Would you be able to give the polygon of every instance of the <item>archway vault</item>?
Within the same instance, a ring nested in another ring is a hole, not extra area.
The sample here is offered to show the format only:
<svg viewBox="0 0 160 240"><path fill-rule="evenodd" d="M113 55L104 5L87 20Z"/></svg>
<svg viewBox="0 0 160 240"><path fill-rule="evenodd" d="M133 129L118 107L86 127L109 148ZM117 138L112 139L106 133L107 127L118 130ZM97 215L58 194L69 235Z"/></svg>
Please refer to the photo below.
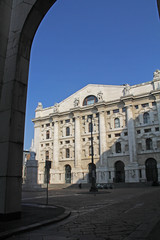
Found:
<svg viewBox="0 0 160 240"><path fill-rule="evenodd" d="M0 198L0 213L1 217L15 216L19 216L21 211L21 170L23 149L24 127L27 89L28 73L31 47L34 36L40 23L50 8L57 0L25 0L27 1L19 0L0 0L0 24L4 26L0 26L0 153L1 157L0 176L0 187L1 191ZM160 0L157 0L158 8L160 13Z"/></svg>

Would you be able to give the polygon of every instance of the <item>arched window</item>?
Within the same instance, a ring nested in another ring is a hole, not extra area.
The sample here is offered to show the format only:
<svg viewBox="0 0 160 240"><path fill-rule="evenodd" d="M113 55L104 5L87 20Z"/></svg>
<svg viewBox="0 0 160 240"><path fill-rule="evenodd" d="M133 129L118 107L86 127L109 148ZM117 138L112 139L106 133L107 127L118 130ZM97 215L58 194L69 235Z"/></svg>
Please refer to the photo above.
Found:
<svg viewBox="0 0 160 240"><path fill-rule="evenodd" d="M88 96L84 99L83 104L83 106L88 105L94 104L94 103L98 102L98 101L97 97L96 97L92 95L91 95L89 96Z"/></svg>
<svg viewBox="0 0 160 240"><path fill-rule="evenodd" d="M143 120L144 124L148 124L150 121L150 116L148 112L145 112L143 115Z"/></svg>
<svg viewBox="0 0 160 240"><path fill-rule="evenodd" d="M70 156L70 149L68 147L66 150L66 158L69 158Z"/></svg>
<svg viewBox="0 0 160 240"><path fill-rule="evenodd" d="M49 139L50 137L50 133L48 129L46 132L46 139Z"/></svg>
<svg viewBox="0 0 160 240"><path fill-rule="evenodd" d="M92 146L89 146L89 156L92 156Z"/></svg>
<svg viewBox="0 0 160 240"><path fill-rule="evenodd" d="M49 160L49 151L47 151L46 150L45 155L46 160Z"/></svg>
<svg viewBox="0 0 160 240"><path fill-rule="evenodd" d="M115 128L119 128L120 126L120 119L119 118L115 118L114 122L114 126Z"/></svg>
<svg viewBox="0 0 160 240"><path fill-rule="evenodd" d="M88 132L92 132L93 130L93 124L90 122L88 126Z"/></svg>
<svg viewBox="0 0 160 240"><path fill-rule="evenodd" d="M116 144L116 153L121 153L121 144L122 143L118 142Z"/></svg>
<svg viewBox="0 0 160 240"><path fill-rule="evenodd" d="M152 150L153 148L152 139L148 138L146 140L146 150Z"/></svg>
<svg viewBox="0 0 160 240"><path fill-rule="evenodd" d="M66 136L69 136L70 134L70 127L66 127Z"/></svg>

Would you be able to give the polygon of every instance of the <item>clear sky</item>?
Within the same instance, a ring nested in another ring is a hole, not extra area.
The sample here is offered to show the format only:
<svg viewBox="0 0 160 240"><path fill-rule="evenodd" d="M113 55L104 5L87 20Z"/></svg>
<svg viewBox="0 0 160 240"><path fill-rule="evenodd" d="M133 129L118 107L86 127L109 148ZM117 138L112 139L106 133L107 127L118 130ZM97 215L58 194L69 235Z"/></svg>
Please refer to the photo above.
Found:
<svg viewBox="0 0 160 240"><path fill-rule="evenodd" d="M49 107L61 101L88 84L96 84L121 85L127 83L132 85L153 80L153 73L156 69L160 69L160 24L156 2L156 0L72 0L58 0L49 11L39 26L32 45L29 75L27 105L25 134L24 149L29 149L31 144L31 140L34 136L34 127L31 119L35 117L35 112L38 102L42 102L43 107Z"/></svg>

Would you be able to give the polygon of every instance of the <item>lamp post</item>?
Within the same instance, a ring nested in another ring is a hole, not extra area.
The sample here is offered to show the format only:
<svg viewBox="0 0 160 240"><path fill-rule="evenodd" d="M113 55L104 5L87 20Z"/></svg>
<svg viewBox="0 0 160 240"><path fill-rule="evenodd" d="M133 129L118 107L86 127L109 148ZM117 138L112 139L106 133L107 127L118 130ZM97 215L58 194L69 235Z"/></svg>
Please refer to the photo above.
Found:
<svg viewBox="0 0 160 240"><path fill-rule="evenodd" d="M91 161L92 159L91 166L91 172L92 170L91 175L91 185L90 192L97 192L98 190L96 187L96 167L94 163L94 158L93 153L94 155L93 148L93 120L92 122L93 118L93 115L90 115L89 117L91 120L91 130L90 128L91 134Z"/></svg>

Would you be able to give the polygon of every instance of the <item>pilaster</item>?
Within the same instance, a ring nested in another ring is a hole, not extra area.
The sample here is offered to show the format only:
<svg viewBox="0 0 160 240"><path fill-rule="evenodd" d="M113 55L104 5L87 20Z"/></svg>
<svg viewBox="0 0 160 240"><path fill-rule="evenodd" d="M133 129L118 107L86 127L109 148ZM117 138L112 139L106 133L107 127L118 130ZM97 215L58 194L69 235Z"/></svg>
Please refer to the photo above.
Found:
<svg viewBox="0 0 160 240"><path fill-rule="evenodd" d="M104 163L104 162L106 163L105 166L108 166L107 159L107 147L106 132L105 116L105 112L104 109L100 108L98 109L99 115L99 133L100 149L100 165L101 167Z"/></svg>
<svg viewBox="0 0 160 240"><path fill-rule="evenodd" d="M80 116L76 114L75 115L75 167L80 166L81 160L81 131Z"/></svg>
<svg viewBox="0 0 160 240"><path fill-rule="evenodd" d="M58 119L59 118L55 119L54 124L54 130L53 145L53 169L57 170L56 169L58 168L59 158L59 124Z"/></svg>

